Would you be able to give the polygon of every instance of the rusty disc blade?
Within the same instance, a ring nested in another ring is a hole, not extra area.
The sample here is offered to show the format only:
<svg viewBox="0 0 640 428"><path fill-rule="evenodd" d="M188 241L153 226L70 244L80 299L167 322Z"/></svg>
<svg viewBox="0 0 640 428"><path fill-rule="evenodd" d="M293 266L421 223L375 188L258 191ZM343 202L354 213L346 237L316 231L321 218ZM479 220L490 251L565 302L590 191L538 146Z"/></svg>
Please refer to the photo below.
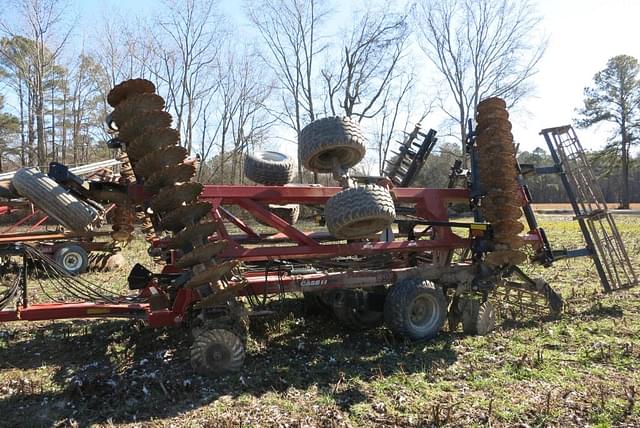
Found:
<svg viewBox="0 0 640 428"><path fill-rule="evenodd" d="M513 177L517 177L516 162L516 158L512 154L506 153L502 153L490 157L484 156L481 152L478 160L479 170L484 170L485 175L493 175L497 176L501 174L509 174Z"/></svg>
<svg viewBox="0 0 640 428"><path fill-rule="evenodd" d="M494 236L493 241L495 244L499 244L504 246L503 248L499 248L496 245L496 249L518 249L524 246L524 241L523 237L518 235L514 236L503 236L505 237L500 236L498 237Z"/></svg>
<svg viewBox="0 0 640 428"><path fill-rule="evenodd" d="M494 232L494 236L512 236L517 235L524 230L524 225L520 222L516 220L500 220L491 224Z"/></svg>
<svg viewBox="0 0 640 428"><path fill-rule="evenodd" d="M225 276L231 272L231 270L238 266L241 263L237 260L230 260L213 266L204 271L193 276L185 285L186 288L192 288L211 283L216 283Z"/></svg>
<svg viewBox="0 0 640 428"><path fill-rule="evenodd" d="M516 191L508 191L493 189L489 189L487 192L487 196L485 196L482 202L483 205L488 206L516 205L519 205L519 199L518 195Z"/></svg>
<svg viewBox="0 0 640 428"><path fill-rule="evenodd" d="M124 81L114 87L107 95L107 101L112 107L116 107L124 100L131 95L143 93L155 93L155 86L151 81L144 79L129 79L131 80Z"/></svg>
<svg viewBox="0 0 640 428"><path fill-rule="evenodd" d="M131 231L123 230L117 230L119 231L114 231L110 233L111 238L115 241L123 242L128 241L132 238Z"/></svg>
<svg viewBox="0 0 640 428"><path fill-rule="evenodd" d="M157 151L167 148L176 146L179 140L179 133L177 130L170 128L161 128L163 129L146 130L143 134L127 144L127 152L132 162L136 162Z"/></svg>
<svg viewBox="0 0 640 428"><path fill-rule="evenodd" d="M496 128L491 128L489 132L478 134L476 141L479 151L487 151L489 147L493 147L497 145L503 146L503 150L510 150L513 145L513 135L510 131Z"/></svg>
<svg viewBox="0 0 640 428"><path fill-rule="evenodd" d="M200 223L188 226L183 230L175 235L168 243L168 248L186 248L190 246L195 246L205 244L208 237L214 233L217 229L215 222L206 222L204 223Z"/></svg>
<svg viewBox="0 0 640 428"><path fill-rule="evenodd" d="M508 186L508 189L517 189L518 184L515 172L511 175L508 168L503 168L506 170L501 172L505 174L504 176L497 175L498 171L495 171L496 168L501 168L501 165L511 165L512 162L506 162L502 164L495 162L492 169L488 166L483 166L479 171L480 180L486 189L497 188L505 189L505 186ZM515 164L514 160L513 164Z"/></svg>
<svg viewBox="0 0 640 428"><path fill-rule="evenodd" d="M504 119L496 118L490 121L486 121L478 122L476 127L477 135L480 135L484 133L495 132L499 130L503 132L510 132L512 128L512 125L510 121Z"/></svg>
<svg viewBox="0 0 640 428"><path fill-rule="evenodd" d="M487 161L492 162L494 158L497 158L501 156L508 156L515 159L515 145L511 143L499 145L500 144L491 144L488 139L487 141L485 141L489 144L483 145L478 144L478 150L480 161Z"/></svg>
<svg viewBox="0 0 640 428"><path fill-rule="evenodd" d="M202 191L203 185L199 183L187 183L178 185L162 189L151 201L150 204L153 211L159 214L164 214L185 204L188 204L194 201Z"/></svg>
<svg viewBox="0 0 640 428"><path fill-rule="evenodd" d="M173 185L179 182L188 182L195 174L195 166L187 164L180 164L163 168L153 174L144 182L144 190L150 193L155 193L164 187Z"/></svg>
<svg viewBox="0 0 640 428"><path fill-rule="evenodd" d="M483 186L487 191L488 194L495 193L496 191L500 191L515 192L518 187L517 181L513 178L509 177L501 177L490 175L480 173L480 180Z"/></svg>
<svg viewBox="0 0 640 428"><path fill-rule="evenodd" d="M158 110L158 111L163 110L165 105L164 100L161 96L153 93L141 93L130 96L121 102L112 113L112 118L118 127L126 122L129 118L134 117L144 112Z"/></svg>
<svg viewBox="0 0 640 428"><path fill-rule="evenodd" d="M177 145L172 145L152 152L143 157L136 163L135 172L140 176L144 178L148 177L160 169L168 166L180 164L187 157L187 152L185 148Z"/></svg>
<svg viewBox="0 0 640 428"><path fill-rule="evenodd" d="M489 206L482 205L482 211L483 215L488 221L492 222L500 220L516 220L522 217L522 212L521 208L515 205Z"/></svg>
<svg viewBox="0 0 640 428"><path fill-rule="evenodd" d="M507 120L496 119L492 121L487 123L482 122L477 125L476 131L478 136L482 136L484 134L490 135L492 133L502 132L503 133L510 133L512 129L512 124Z"/></svg>
<svg viewBox="0 0 640 428"><path fill-rule="evenodd" d="M225 239L219 241L211 242L203 246L198 247L178 259L176 263L176 267L181 269L190 267L199 264L209 262L227 247L228 243Z"/></svg>
<svg viewBox="0 0 640 428"><path fill-rule="evenodd" d="M495 120L509 120L509 113L504 109L486 109L478 112L476 120L479 124L484 123Z"/></svg>
<svg viewBox="0 0 640 428"><path fill-rule="evenodd" d="M513 265L517 265L522 263L526 260L527 256L523 252L515 250L502 250L489 253L485 258L485 262L490 265L499 266L508 264Z"/></svg>
<svg viewBox="0 0 640 428"><path fill-rule="evenodd" d="M490 178L484 182L481 176L481 181L487 193L486 194L487 204L491 204L496 206L503 204L496 201L506 201L502 198L506 194L513 194L512 199L502 203L509 204L521 205L521 200L518 193L518 183L514 180L505 179L493 181ZM499 197L494 195L500 195Z"/></svg>
<svg viewBox="0 0 640 428"><path fill-rule="evenodd" d="M119 131L118 137L119 139L128 143L132 143L137 138L141 136L146 132L170 127L172 121L172 117L168 112L160 110L141 112L130 117L125 121Z"/></svg>
<svg viewBox="0 0 640 428"><path fill-rule="evenodd" d="M515 146L512 140L500 140L496 138L487 138L483 143L478 145L479 152L482 153L499 153L507 154L515 158ZM487 155L485 154L485 158Z"/></svg>
<svg viewBox="0 0 640 428"><path fill-rule="evenodd" d="M477 110L480 111L487 109L506 109L506 102L502 99L498 97L491 97L481 100L477 106Z"/></svg>
<svg viewBox="0 0 640 428"><path fill-rule="evenodd" d="M165 230L169 230L173 232L177 232L185 227L196 223L209 213L213 206L208 202L198 202L193 204L182 206L166 214L160 222L160 226Z"/></svg>
<svg viewBox="0 0 640 428"><path fill-rule="evenodd" d="M239 291L246 287L249 283L245 281L241 281L225 285L221 283L216 284L214 292L201 300L195 303L194 307L198 309L217 306L224 302L235 295Z"/></svg>

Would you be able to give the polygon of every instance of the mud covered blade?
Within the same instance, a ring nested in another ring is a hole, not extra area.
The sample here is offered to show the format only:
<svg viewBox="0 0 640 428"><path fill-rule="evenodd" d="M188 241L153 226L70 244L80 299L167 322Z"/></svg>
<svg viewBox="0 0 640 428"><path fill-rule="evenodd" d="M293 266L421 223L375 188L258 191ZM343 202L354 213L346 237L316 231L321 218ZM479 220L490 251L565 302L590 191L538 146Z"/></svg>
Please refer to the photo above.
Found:
<svg viewBox="0 0 640 428"><path fill-rule="evenodd" d="M208 268L207 270L193 276L184 286L188 288L192 288L211 283L215 284L221 279L228 274L241 263L237 260L231 260Z"/></svg>
<svg viewBox="0 0 640 428"><path fill-rule="evenodd" d="M185 164L180 164L163 168L154 173L144 182L144 190L150 193L155 193L164 187L171 186L177 183L189 181L195 174L195 168L193 165Z"/></svg>
<svg viewBox="0 0 640 428"><path fill-rule="evenodd" d="M181 206L167 214L162 219L160 223L162 228L175 232L179 231L185 227L196 223L210 212L213 206L208 202L197 202L192 204L184 206Z"/></svg>
<svg viewBox="0 0 640 428"><path fill-rule="evenodd" d="M180 258L176 263L176 267L181 269L186 268L210 261L227 247L228 242L224 240L209 243L203 246L198 247Z"/></svg>
<svg viewBox="0 0 640 428"><path fill-rule="evenodd" d="M119 125L124 123L133 117L138 116L145 112L156 110L163 110L165 103L162 97L153 93L139 93L128 97L119 104L112 113L112 119Z"/></svg>
<svg viewBox="0 0 640 428"><path fill-rule="evenodd" d="M116 107L123 101L134 94L149 93L155 93L155 86L151 81L144 79L130 79L115 86L107 95L107 101L112 107Z"/></svg>
<svg viewBox="0 0 640 428"><path fill-rule="evenodd" d="M202 191L203 185L199 183L186 183L181 185L161 190L151 201L151 208L157 213L162 214L175 209L186 203L190 203L194 201Z"/></svg>
<svg viewBox="0 0 640 428"><path fill-rule="evenodd" d="M187 150L181 146L173 145L149 153L138 161L135 168L135 172L142 177L147 178L160 169L170 166L180 164L187 156ZM174 141L177 142L177 134Z"/></svg>

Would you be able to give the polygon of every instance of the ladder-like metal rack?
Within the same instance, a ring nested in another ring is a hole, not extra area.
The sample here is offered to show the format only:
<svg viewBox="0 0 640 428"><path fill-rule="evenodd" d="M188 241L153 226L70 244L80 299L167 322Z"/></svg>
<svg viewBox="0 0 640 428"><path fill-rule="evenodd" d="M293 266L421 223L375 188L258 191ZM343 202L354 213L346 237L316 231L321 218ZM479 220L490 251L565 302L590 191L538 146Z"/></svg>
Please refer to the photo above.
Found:
<svg viewBox="0 0 640 428"><path fill-rule="evenodd" d="M392 160L387 160L384 175L389 177L396 187L409 187L421 169L436 144L437 138L435 138L436 130L430 129L426 134L420 131L420 124L417 124L412 132L408 134L407 138L404 142L400 142L398 152L392 152L396 157ZM422 141L418 140L418 137L423 137Z"/></svg>
<svg viewBox="0 0 640 428"><path fill-rule="evenodd" d="M586 155L572 125L543 129L541 133L545 139L555 164L554 172L558 173L565 189L582 232L588 252L593 259L603 287L607 292L619 289L628 288L638 284L638 280L613 217L609 211L603 193L591 168Z"/></svg>

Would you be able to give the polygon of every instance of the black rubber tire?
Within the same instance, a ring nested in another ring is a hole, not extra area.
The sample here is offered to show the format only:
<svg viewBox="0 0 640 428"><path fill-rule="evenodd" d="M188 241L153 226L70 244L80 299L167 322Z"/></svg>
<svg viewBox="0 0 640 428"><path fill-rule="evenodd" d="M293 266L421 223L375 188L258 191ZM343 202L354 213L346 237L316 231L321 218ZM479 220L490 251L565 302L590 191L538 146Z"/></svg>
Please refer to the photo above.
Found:
<svg viewBox="0 0 640 428"><path fill-rule="evenodd" d="M99 216L99 211L77 198L45 174L34 168L21 168L14 175L12 183L20 195L30 200L34 205L72 231L80 233L92 230Z"/></svg>
<svg viewBox="0 0 640 428"><path fill-rule="evenodd" d="M342 239L359 239L366 238L389 227L395 219L395 208L393 199L387 188L372 184L361 187L345 189L329 199L325 206L325 219L328 230L334 237Z"/></svg>
<svg viewBox="0 0 640 428"><path fill-rule="evenodd" d="M492 303L488 301L482 302L476 299L465 299L461 304L463 332L466 334L483 336L494 330L496 321L495 316L495 309Z"/></svg>
<svg viewBox="0 0 640 428"><path fill-rule="evenodd" d="M378 327L382 325L384 316L383 312L369 310L356 308L348 304L345 294L346 292L338 293L332 298L332 309L335 316L338 321L349 329L361 331L369 330Z"/></svg>
<svg viewBox="0 0 640 428"><path fill-rule="evenodd" d="M481 303L479 300L467 297L464 297L459 299L459 308L461 315L462 327L464 334L475 335L477 332L477 322L478 318L479 310Z"/></svg>
<svg viewBox="0 0 640 428"><path fill-rule="evenodd" d="M291 204L281 205L269 204L268 208L271 212L275 214L284 220L291 225L297 224L299 218L300 212L300 204Z"/></svg>
<svg viewBox="0 0 640 428"><path fill-rule="evenodd" d="M268 204L268 210L274 214L278 216L291 225L297 224L299 218L300 210L299 204L288 204L284 205ZM257 221L264 225L268 225L259 220Z"/></svg>
<svg viewBox="0 0 640 428"><path fill-rule="evenodd" d="M245 355L245 347L242 338L232 331L224 329L206 329L198 332L190 351L190 356L192 368L198 373L219 375L239 371L243 366Z"/></svg>
<svg viewBox="0 0 640 428"><path fill-rule="evenodd" d="M364 135L358 122L348 117L327 117L313 122L306 126L301 132L298 139L298 154L299 160L307 170L319 173L333 173L333 159L336 158L341 166L345 168L353 167L364 158L366 151Z"/></svg>
<svg viewBox="0 0 640 428"><path fill-rule="evenodd" d="M75 276L86 272L88 265L88 255L85 249L76 244L67 244L55 250L54 257L55 262L71 275Z"/></svg>
<svg viewBox="0 0 640 428"><path fill-rule="evenodd" d="M386 298L384 308L384 317L386 326L394 333L413 340L431 339L439 334L446 320L447 314L447 301L443 291L433 283L419 278L406 278L395 284L390 290ZM421 318L424 314L424 319L415 320L416 316Z"/></svg>
<svg viewBox="0 0 640 428"><path fill-rule="evenodd" d="M330 306L325 302L324 298L323 293L319 292L303 292L303 310L305 315L316 315L320 314L327 313L331 310Z"/></svg>
<svg viewBox="0 0 640 428"><path fill-rule="evenodd" d="M294 162L290 157L284 154L272 151L260 151L245 155L244 172L245 176L254 182L265 185L285 185L292 181L294 173Z"/></svg>

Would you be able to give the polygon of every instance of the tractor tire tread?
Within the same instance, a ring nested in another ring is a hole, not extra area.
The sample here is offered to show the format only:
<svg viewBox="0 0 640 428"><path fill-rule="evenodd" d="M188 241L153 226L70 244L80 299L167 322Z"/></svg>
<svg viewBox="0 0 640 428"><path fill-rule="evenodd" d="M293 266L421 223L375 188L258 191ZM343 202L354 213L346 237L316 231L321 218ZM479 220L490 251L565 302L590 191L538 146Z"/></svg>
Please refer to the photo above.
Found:
<svg viewBox="0 0 640 428"><path fill-rule="evenodd" d="M361 187L345 189L329 199L325 206L325 218L328 229L335 237L343 239L356 239L365 238L386 228L395 220L395 205L390 193L386 188L374 184Z"/></svg>
<svg viewBox="0 0 640 428"><path fill-rule="evenodd" d="M91 231L99 217L99 212L94 208L72 194L45 174L35 168L22 168L13 175L12 183L20 195L28 199L44 212L72 231L80 233Z"/></svg>

